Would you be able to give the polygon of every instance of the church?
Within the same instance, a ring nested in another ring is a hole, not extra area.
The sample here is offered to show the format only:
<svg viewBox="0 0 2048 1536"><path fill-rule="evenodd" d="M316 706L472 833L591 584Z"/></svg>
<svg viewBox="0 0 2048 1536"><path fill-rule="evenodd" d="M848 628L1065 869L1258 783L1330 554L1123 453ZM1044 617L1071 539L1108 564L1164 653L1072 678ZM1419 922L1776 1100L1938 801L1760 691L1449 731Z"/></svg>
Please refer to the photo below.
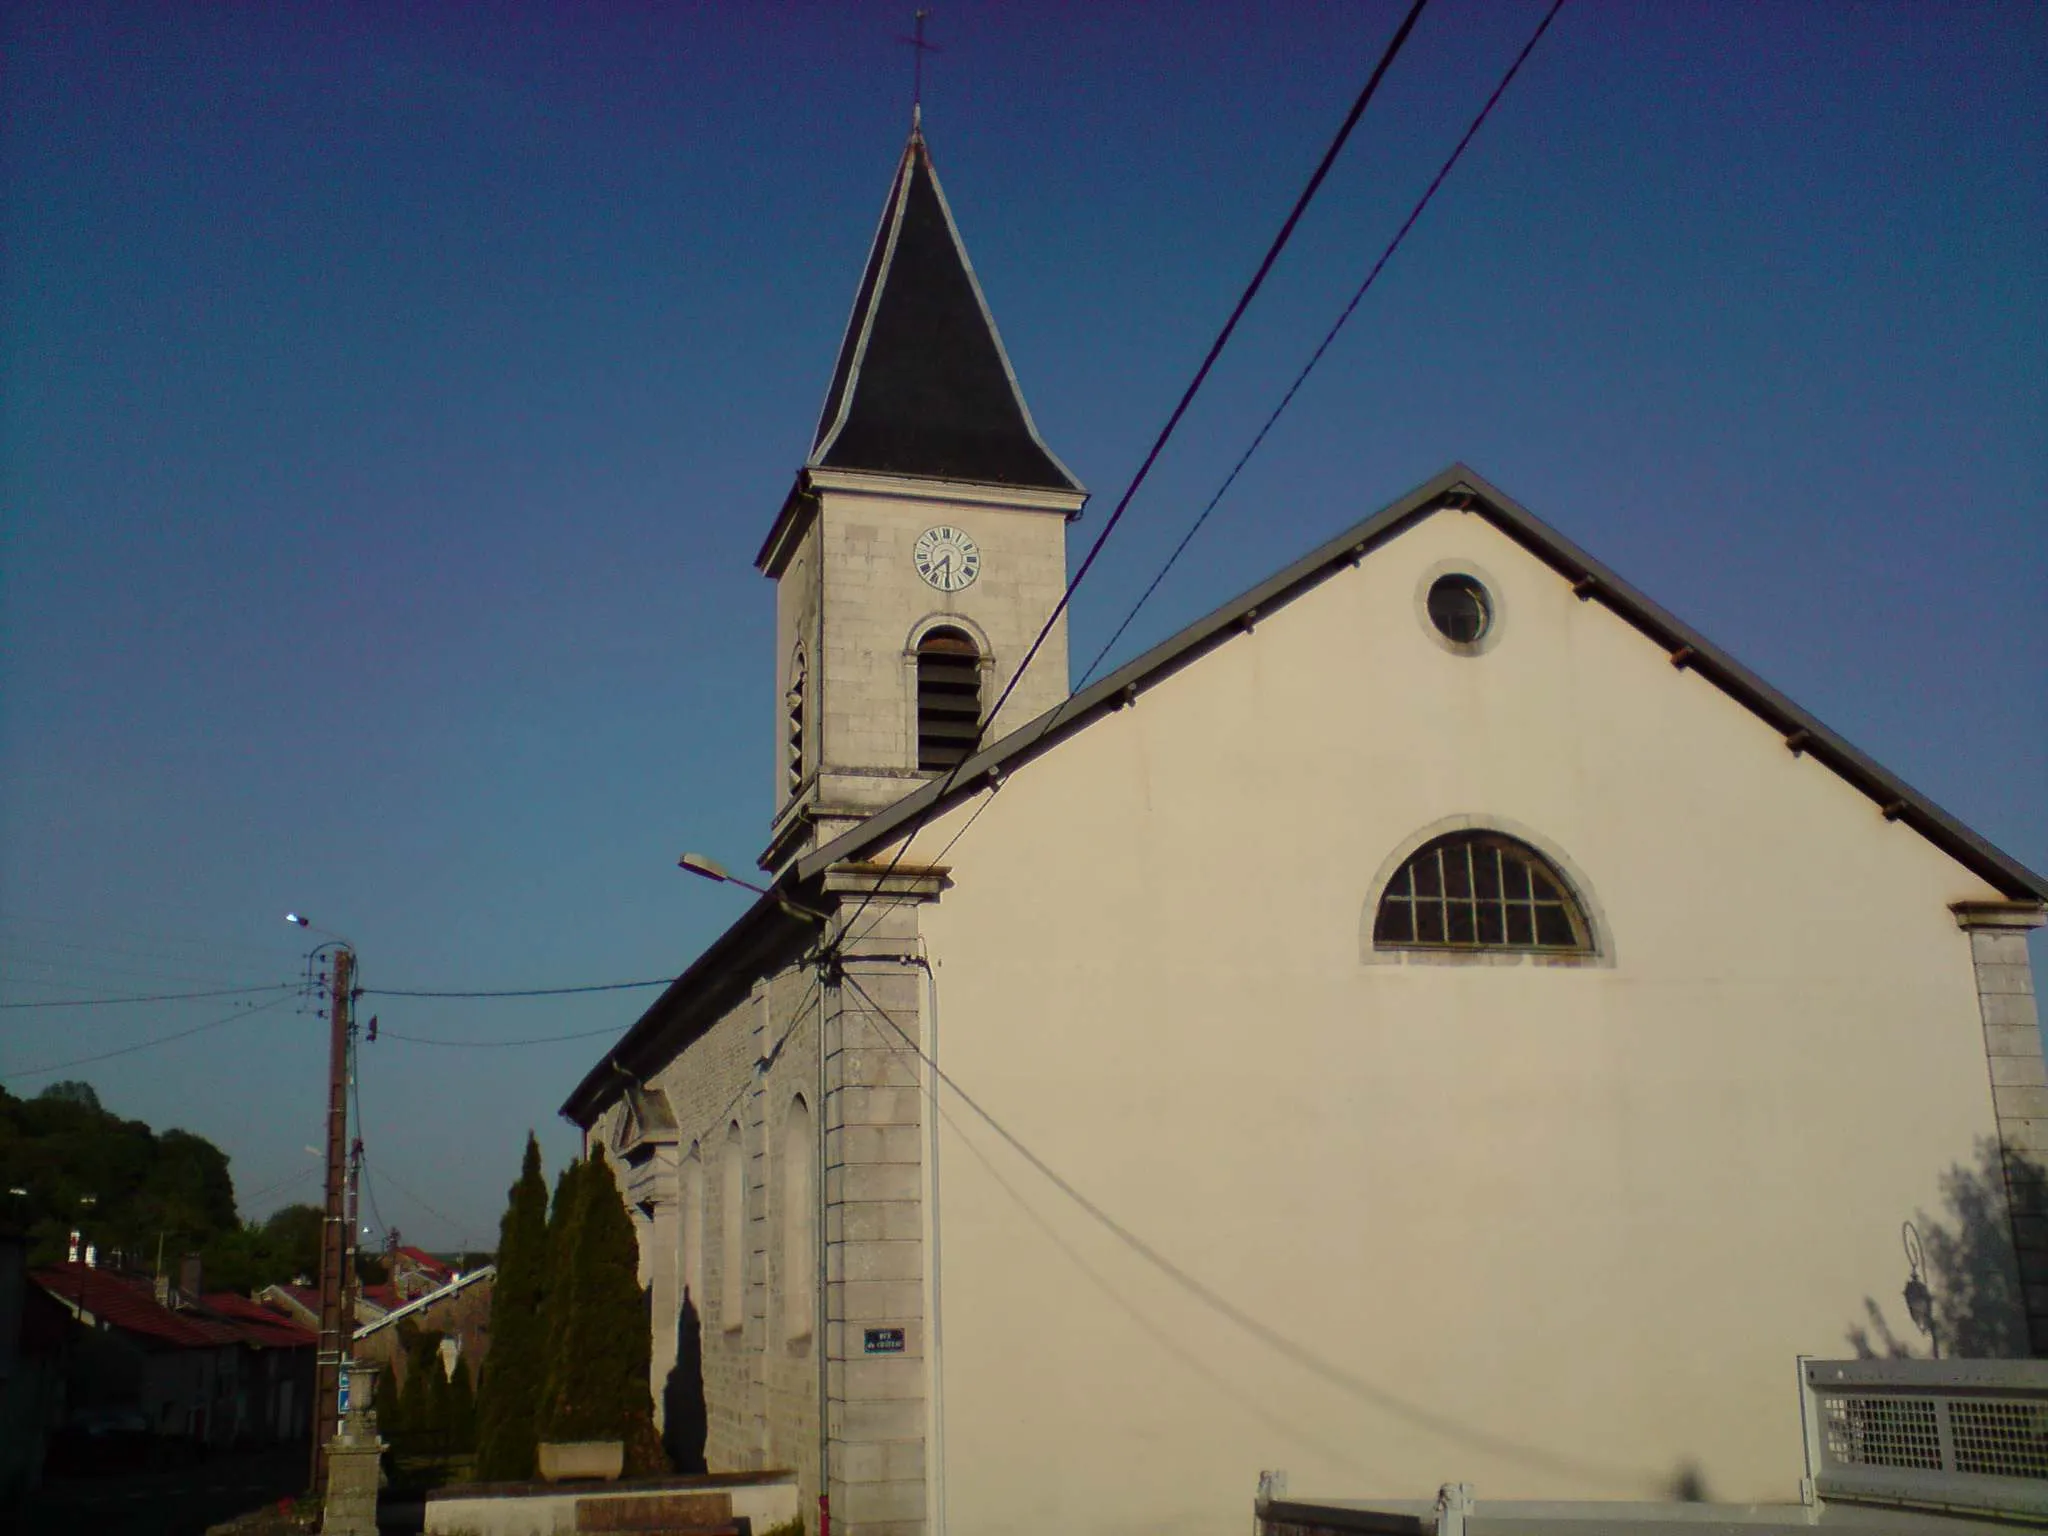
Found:
<svg viewBox="0 0 2048 1536"><path fill-rule="evenodd" d="M2048 881L1984 841L1471 469L1454 464L1080 693L1068 691L1066 533L1088 496L1035 426L920 133L913 131L892 182L807 460L767 527L756 565L776 590L777 767L761 894L588 1070L563 1109L614 1170L639 1232L660 1403L685 1327L698 1333L713 1470L792 1468L837 1533L1239 1532L1261 1468L1285 1468L1296 1492L1422 1498L1455 1477L1494 1497L1657 1498L1688 1477L1722 1499L1798 1498L1797 1356L1841 1357L1875 1316L1924 1347L1901 1308L1901 1227L1982 1160L1999 1185L1978 1305L2016 1352L2048 1351L2048 1099L2025 934L2043 921Z"/></svg>

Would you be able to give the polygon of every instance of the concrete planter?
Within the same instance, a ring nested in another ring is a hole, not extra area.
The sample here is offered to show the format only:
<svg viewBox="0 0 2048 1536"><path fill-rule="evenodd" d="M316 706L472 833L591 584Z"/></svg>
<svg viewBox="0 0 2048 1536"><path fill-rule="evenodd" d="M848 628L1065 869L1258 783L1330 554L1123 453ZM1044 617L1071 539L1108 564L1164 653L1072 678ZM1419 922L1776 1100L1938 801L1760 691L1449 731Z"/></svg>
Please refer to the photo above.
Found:
<svg viewBox="0 0 2048 1536"><path fill-rule="evenodd" d="M538 1467L542 1479L549 1482L576 1480L615 1481L622 1473L624 1456L623 1440L550 1443L538 1444Z"/></svg>

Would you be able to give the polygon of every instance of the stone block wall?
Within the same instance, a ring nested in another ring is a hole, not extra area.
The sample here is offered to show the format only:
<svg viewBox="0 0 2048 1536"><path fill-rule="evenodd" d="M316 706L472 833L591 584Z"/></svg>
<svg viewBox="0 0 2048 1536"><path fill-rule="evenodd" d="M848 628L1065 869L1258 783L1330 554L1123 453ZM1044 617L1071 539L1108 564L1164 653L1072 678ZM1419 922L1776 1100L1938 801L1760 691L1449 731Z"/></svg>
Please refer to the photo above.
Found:
<svg viewBox="0 0 2048 1536"><path fill-rule="evenodd" d="M1967 902L1952 908L1969 938L2015 1248L2033 1356L2048 1356L2048 1083L2027 942L2028 931L2044 923L2044 911L2039 903Z"/></svg>
<svg viewBox="0 0 2048 1536"><path fill-rule="evenodd" d="M868 905L844 951L837 1003L826 1024L828 1094L825 1113L828 1401L833 1527L856 1536L910 1536L926 1529L928 1394L924 1126L921 1064L923 971L916 965L917 903L883 895Z"/></svg>

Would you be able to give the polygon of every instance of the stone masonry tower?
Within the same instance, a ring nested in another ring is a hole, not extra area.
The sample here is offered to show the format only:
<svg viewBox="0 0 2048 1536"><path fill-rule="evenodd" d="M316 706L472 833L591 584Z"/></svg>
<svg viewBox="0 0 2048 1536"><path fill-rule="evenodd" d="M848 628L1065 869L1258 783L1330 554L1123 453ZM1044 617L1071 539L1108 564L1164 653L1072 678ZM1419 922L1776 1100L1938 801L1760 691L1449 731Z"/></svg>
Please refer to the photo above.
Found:
<svg viewBox="0 0 2048 1536"><path fill-rule="evenodd" d="M761 866L772 873L958 763L1063 593L1066 575L1064 530L1088 494L1038 435L937 178L921 131L914 128L899 163L856 297L809 457L757 557L757 567L777 583L777 812ZM1068 661L1064 617L983 739L991 742L1067 697Z"/></svg>

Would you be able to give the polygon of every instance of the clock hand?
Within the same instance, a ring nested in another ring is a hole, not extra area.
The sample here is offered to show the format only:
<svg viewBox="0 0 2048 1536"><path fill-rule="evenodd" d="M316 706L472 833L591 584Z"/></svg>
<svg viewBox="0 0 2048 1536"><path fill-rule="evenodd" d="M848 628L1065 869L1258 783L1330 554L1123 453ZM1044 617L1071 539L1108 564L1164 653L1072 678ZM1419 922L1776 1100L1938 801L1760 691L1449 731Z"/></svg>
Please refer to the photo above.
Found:
<svg viewBox="0 0 2048 1536"><path fill-rule="evenodd" d="M942 582L950 579L951 564L952 554L948 553L936 562L935 567L939 574Z"/></svg>

